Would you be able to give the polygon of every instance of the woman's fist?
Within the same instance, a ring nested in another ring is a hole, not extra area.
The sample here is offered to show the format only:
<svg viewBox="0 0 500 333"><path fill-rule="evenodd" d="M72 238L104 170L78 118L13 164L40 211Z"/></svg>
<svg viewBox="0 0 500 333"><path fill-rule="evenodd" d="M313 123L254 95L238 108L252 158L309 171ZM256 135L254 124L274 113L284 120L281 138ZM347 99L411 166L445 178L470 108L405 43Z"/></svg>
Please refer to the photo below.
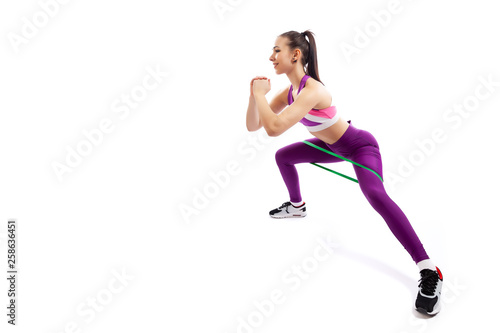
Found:
<svg viewBox="0 0 500 333"><path fill-rule="evenodd" d="M267 78L263 76L256 76L258 77L254 77L251 81L250 86L250 95L253 96L253 84L255 80L259 80L263 79L267 80Z"/></svg>
<svg viewBox="0 0 500 333"><path fill-rule="evenodd" d="M261 78L255 78L252 82L253 90L253 94L259 94L261 93L265 95L266 94L271 90L270 81L271 80L264 77L259 77Z"/></svg>

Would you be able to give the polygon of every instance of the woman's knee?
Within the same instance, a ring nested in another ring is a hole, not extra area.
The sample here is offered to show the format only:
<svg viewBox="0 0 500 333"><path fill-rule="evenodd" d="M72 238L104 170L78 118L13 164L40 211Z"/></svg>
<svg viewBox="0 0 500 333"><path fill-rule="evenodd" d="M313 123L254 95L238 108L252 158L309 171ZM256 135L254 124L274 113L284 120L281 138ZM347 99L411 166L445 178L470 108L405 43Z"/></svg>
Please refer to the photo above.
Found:
<svg viewBox="0 0 500 333"><path fill-rule="evenodd" d="M388 196L384 188L380 186L376 186L370 185L368 186L361 186L361 189L364 195L372 206L374 205L378 205L384 202L387 196Z"/></svg>
<svg viewBox="0 0 500 333"><path fill-rule="evenodd" d="M303 144L301 143L295 143L281 148L276 151L275 156L276 162L279 164L285 164L287 165L294 164L292 160L296 159L300 154L301 156L300 149Z"/></svg>
<svg viewBox="0 0 500 333"><path fill-rule="evenodd" d="M288 164L290 156L289 152L286 146L282 148L278 149L275 154L275 159L277 164Z"/></svg>

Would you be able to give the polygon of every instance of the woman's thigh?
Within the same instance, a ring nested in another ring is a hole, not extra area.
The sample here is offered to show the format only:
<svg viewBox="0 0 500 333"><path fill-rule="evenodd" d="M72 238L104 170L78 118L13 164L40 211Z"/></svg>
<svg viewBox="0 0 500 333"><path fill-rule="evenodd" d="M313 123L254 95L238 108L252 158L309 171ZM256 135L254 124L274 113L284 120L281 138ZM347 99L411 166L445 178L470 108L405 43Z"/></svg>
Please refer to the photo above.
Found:
<svg viewBox="0 0 500 333"><path fill-rule="evenodd" d="M276 153L276 159L278 163L290 164L305 163L330 163L343 161L343 160L306 144L303 142L297 142L279 149ZM306 140L326 150L330 150L326 143L316 137Z"/></svg>

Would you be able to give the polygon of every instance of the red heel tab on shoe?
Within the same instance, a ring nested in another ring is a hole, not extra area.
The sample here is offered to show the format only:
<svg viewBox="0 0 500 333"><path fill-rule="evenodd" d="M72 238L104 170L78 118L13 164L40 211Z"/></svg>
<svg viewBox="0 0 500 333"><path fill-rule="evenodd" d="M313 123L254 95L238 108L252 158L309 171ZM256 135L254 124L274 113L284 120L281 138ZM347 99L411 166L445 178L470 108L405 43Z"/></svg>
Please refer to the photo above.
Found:
<svg viewBox="0 0 500 333"><path fill-rule="evenodd" d="M436 269L438 273L440 279L443 280L443 277L441 272L439 268L436 266Z"/></svg>

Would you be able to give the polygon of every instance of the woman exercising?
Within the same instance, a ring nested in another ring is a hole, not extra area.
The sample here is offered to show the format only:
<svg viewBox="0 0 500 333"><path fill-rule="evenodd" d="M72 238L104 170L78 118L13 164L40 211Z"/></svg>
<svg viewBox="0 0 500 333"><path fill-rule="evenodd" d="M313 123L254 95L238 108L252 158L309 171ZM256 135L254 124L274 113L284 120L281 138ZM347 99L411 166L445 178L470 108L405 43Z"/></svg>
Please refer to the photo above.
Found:
<svg viewBox="0 0 500 333"><path fill-rule="evenodd" d="M290 30L278 36L269 59L273 64L276 74L286 74L292 85L279 91L269 104L265 96L270 90L270 80L261 76L252 79L246 121L247 129L254 132L263 126L269 136L278 136L300 121L314 137L307 140L315 145L351 160L373 170L382 176L382 163L378 143L372 134L367 131L356 128L349 122L341 118L332 102L332 98L319 78L315 40L312 32L308 30L302 33ZM440 308L440 297L443 278L439 269L433 264L406 216L396 203L388 195L380 179L371 171L353 164L360 188L372 207L383 217L391 231L411 256L420 271L419 290L415 304L415 310L430 315L438 314ZM279 149L276 154L276 161L291 198L279 207L270 211L270 216L274 218L306 217L306 206L301 196L298 174L294 164L301 163L325 163L342 162L340 158L330 155L300 141Z"/></svg>

